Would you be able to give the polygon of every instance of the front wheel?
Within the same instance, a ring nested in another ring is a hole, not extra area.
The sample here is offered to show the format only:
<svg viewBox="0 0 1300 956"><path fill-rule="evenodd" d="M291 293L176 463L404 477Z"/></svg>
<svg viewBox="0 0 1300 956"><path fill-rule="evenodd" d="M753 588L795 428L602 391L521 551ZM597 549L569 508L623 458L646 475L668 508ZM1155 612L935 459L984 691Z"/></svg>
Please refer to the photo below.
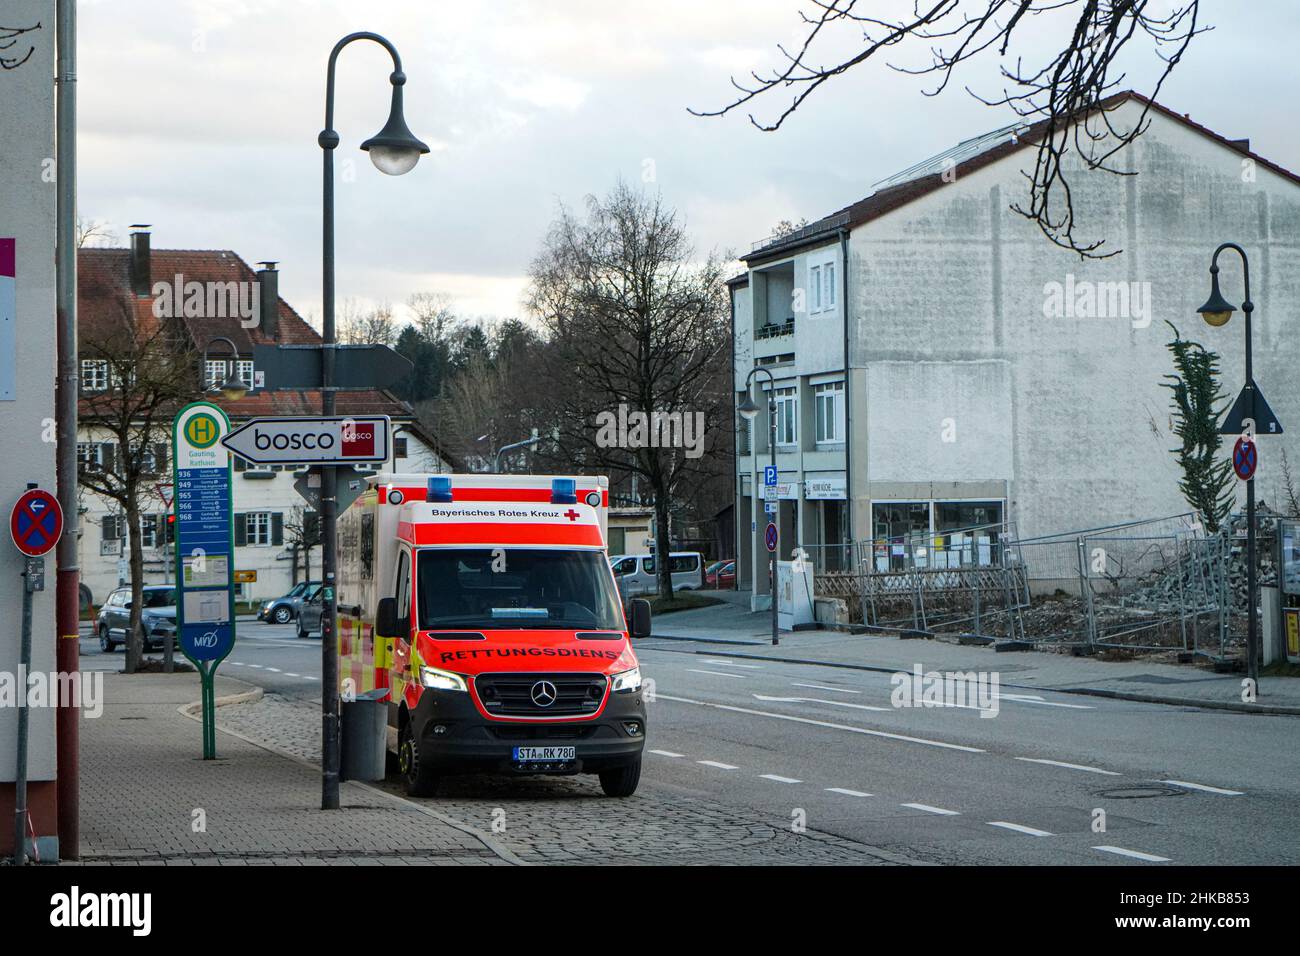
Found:
<svg viewBox="0 0 1300 956"><path fill-rule="evenodd" d="M602 789L607 796L623 798L633 795L638 787L641 770L641 759L639 756L635 762L626 766L599 772L599 778Z"/></svg>
<svg viewBox="0 0 1300 956"><path fill-rule="evenodd" d="M291 608L283 606L276 608L273 614L273 619L276 624L287 624L291 620L293 616Z"/></svg>
<svg viewBox="0 0 1300 956"><path fill-rule="evenodd" d="M402 729L399 737L398 766L408 795L422 797L433 796L437 788L438 778L429 764L421 762L418 743L413 732L413 721L408 720Z"/></svg>

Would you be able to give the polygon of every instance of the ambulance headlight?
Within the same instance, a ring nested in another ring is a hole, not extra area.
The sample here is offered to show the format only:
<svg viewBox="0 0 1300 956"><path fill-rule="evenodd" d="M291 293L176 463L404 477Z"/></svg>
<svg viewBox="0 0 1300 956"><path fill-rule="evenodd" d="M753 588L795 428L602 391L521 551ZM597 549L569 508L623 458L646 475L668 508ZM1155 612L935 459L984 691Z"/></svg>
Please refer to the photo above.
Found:
<svg viewBox="0 0 1300 956"><path fill-rule="evenodd" d="M442 690L466 692L467 688L464 678L458 674L423 665L420 670L423 687Z"/></svg>
<svg viewBox="0 0 1300 956"><path fill-rule="evenodd" d="M634 692L640 688L642 682L639 667L625 671L612 676L612 691L616 693L623 692Z"/></svg>

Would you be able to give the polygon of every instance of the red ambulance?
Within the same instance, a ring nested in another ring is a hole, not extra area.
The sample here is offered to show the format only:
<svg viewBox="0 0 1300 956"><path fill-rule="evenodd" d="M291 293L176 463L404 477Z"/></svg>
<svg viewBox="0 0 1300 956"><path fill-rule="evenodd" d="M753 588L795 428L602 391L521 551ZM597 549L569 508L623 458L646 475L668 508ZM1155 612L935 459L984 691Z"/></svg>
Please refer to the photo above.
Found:
<svg viewBox="0 0 1300 956"><path fill-rule="evenodd" d="M368 488L339 519L338 636L342 695L389 688L389 746L409 794L431 796L443 775L484 771L517 774L596 774L606 795L630 797L638 783L647 728L640 672L629 638L650 635L649 602L630 602L631 628L625 618L606 553L607 478L497 475L379 474L368 479Z"/></svg>

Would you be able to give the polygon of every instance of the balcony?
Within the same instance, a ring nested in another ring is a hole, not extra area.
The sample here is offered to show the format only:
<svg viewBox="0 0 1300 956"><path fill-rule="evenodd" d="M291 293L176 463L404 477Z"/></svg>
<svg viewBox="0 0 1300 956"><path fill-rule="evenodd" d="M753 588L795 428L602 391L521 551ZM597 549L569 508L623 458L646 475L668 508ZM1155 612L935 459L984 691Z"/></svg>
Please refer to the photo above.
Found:
<svg viewBox="0 0 1300 956"><path fill-rule="evenodd" d="M754 334L755 341L794 335L795 319L792 315L781 323L768 322L756 328Z"/></svg>

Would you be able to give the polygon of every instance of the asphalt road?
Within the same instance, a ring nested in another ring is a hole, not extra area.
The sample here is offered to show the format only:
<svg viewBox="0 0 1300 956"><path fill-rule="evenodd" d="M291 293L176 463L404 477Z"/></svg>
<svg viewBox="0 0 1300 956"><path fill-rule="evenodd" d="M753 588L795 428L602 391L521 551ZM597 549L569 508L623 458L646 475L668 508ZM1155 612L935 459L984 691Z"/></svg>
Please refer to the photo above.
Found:
<svg viewBox="0 0 1300 956"><path fill-rule="evenodd" d="M1237 714L1008 688L1015 676L1006 672L996 717L963 707L895 708L889 674L741 659L716 646L651 638L636 645L644 676L654 684L642 790L664 798L694 797L736 808L738 816L808 829L880 848L912 860L940 863L1126 865L1300 863L1300 745L1300 719ZM320 639L297 640L292 627L241 622L238 642L223 671L294 700L319 699ZM120 650L109 660L92 641L82 640L85 665L120 667ZM546 786L530 785L527 800L546 801Z"/></svg>

